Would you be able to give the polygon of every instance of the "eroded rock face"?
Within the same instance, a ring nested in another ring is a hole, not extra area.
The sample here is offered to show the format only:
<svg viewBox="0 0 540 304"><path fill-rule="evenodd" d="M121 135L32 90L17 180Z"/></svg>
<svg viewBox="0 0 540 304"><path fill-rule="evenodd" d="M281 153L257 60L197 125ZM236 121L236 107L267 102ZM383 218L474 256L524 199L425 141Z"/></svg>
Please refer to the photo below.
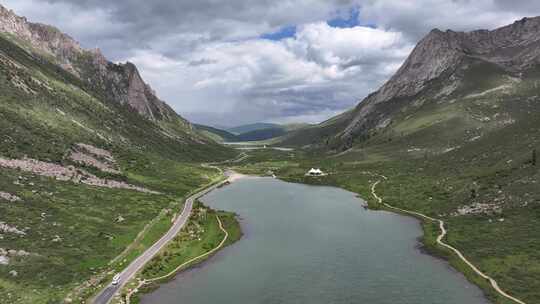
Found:
<svg viewBox="0 0 540 304"><path fill-rule="evenodd" d="M13 11L8 10L0 5L0 31L11 34L20 39L31 43L36 48L45 54L57 58L59 64L72 73L77 73L71 62L72 58L79 55L84 51L77 41L53 27L47 25L36 23L29 23L26 18L17 16Z"/></svg>
<svg viewBox="0 0 540 304"><path fill-rule="evenodd" d="M172 119L178 120L190 129L190 123L178 115L165 103L158 98L153 90L144 82L135 65L131 63L117 64L108 61L98 49L90 50L83 49L77 41L52 26L28 22L26 18L17 16L13 11L7 9L0 5L0 32L7 33L21 40L29 43L43 55L55 58L58 64L88 84L93 88L103 93L109 100L130 106L140 114L151 120Z"/></svg>
<svg viewBox="0 0 540 304"><path fill-rule="evenodd" d="M363 127L366 121L366 117L373 112L376 105L393 100L411 98L428 88L432 81L445 75L456 78L453 72L460 68L465 58L477 59L496 64L504 70L514 73L518 73L540 62L540 17L525 18L512 24L492 31L486 30L480 30L469 32L456 32L449 30L444 32L437 29L433 30L420 41L398 71L376 92L367 97L357 106L354 117L341 135L346 138ZM449 85L455 84L460 79L451 79Z"/></svg>

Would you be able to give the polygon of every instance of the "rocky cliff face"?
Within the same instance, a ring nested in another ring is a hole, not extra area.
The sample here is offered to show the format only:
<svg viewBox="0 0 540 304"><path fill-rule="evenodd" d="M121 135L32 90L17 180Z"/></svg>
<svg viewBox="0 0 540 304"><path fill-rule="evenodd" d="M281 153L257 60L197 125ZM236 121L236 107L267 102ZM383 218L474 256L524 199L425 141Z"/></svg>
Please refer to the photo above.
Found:
<svg viewBox="0 0 540 304"><path fill-rule="evenodd" d="M383 115L376 115L379 117L368 117L378 108L382 108L382 104L398 100L411 99L427 89L432 81L443 78L451 79L454 83L460 80L454 72L463 67L465 60L470 59L481 60L495 64L505 70L517 75L531 67L540 63L540 17L534 18L525 18L507 26L492 31L486 30L480 30L469 32L456 32L449 30L444 32L437 29L433 30L421 40L407 59L394 76L377 91L366 98L356 107L354 118L340 135L343 138L348 138L366 128L368 120L372 127L383 122L379 121L388 118Z"/></svg>
<svg viewBox="0 0 540 304"><path fill-rule="evenodd" d="M58 63L67 70L75 74L77 74L70 61L84 51L76 41L67 35L63 34L57 29L53 27L37 23L29 23L25 17L20 17L0 5L0 32L8 33L21 40L29 43L47 57L54 57Z"/></svg>
<svg viewBox="0 0 540 304"><path fill-rule="evenodd" d="M84 50L77 41L52 26L28 22L26 18L17 16L13 11L7 9L0 5L0 32L10 35L19 41L22 47L26 44L31 45L30 51L37 51L40 55L53 60L65 69L78 77L111 101L129 105L141 115L152 120L176 120L191 129L190 123L178 115L164 102L159 99L149 85L143 81L135 65L131 63L117 64L108 61L98 49L92 50Z"/></svg>

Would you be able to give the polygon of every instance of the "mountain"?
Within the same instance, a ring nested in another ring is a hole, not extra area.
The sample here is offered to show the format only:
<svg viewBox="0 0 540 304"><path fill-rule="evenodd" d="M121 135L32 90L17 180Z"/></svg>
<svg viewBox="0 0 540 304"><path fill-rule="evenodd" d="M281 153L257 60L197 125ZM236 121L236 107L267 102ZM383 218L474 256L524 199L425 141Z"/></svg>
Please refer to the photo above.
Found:
<svg viewBox="0 0 540 304"><path fill-rule="evenodd" d="M275 138L286 135L290 132L306 128L310 126L309 124L305 123L280 124L266 123L255 123L251 124L243 125L231 128L227 128L227 131L237 135L236 141L260 141Z"/></svg>
<svg viewBox="0 0 540 304"><path fill-rule="evenodd" d="M280 127L274 127L272 128L266 128L249 131L242 133L237 135L238 140L241 141L260 141L278 137L286 134L287 132L284 128Z"/></svg>
<svg viewBox="0 0 540 304"><path fill-rule="evenodd" d="M281 127L287 131L293 131L306 128L312 126L312 124L308 123L287 123L289 124L284 124L280 125Z"/></svg>
<svg viewBox="0 0 540 304"><path fill-rule="evenodd" d="M115 273L161 236L182 209L183 199L196 190L220 179L222 175L215 169L201 166L201 162L225 160L234 157L237 153L196 132L190 123L174 112L142 79L135 65L110 63L98 50L85 50L73 39L50 26L33 23L0 6L0 303L84 303Z"/></svg>
<svg viewBox="0 0 540 304"><path fill-rule="evenodd" d="M307 131L301 131L285 140L289 144L298 143L339 150L344 150L362 142L381 132L394 132L400 135L412 131L411 125L419 124L417 130L433 127L452 120L461 120L462 124L456 126L461 132L455 131L451 139L464 138L467 127L474 128L482 120L490 119L481 124L485 132L502 127L519 118L520 114L511 109L506 109L500 104L501 98L510 99L521 95L536 99L536 95L528 85L532 85L537 76L540 51L540 17L522 19L510 25L494 30L480 30L469 32L442 31L435 29L420 41L400 68L381 88L364 99L352 110ZM475 99L496 95L498 100L480 110ZM498 115L485 116L490 112L489 107L500 106Z"/></svg>
<svg viewBox="0 0 540 304"><path fill-rule="evenodd" d="M194 131L192 125L156 96L155 92L143 81L136 66L132 63L116 64L109 61L97 50L85 50L72 38L55 28L48 25L28 22L26 18L17 16L14 12L0 6L0 35L3 45L1 62L7 77L4 99L11 90L14 96L25 94L31 97L26 99L39 99L51 101L49 105L41 104L40 110L46 110L64 118L57 121L54 125L60 125L67 117L72 116L67 123L73 125L72 120L84 125L83 121L95 125L86 127L93 130L101 129L99 137L105 138L107 143L120 139L125 141L137 133L157 134L149 138L157 141L170 142L170 149L173 154L190 154L186 147L191 145L194 149L224 150L212 141ZM32 106L19 102L5 109L20 115L23 110L15 111L18 107ZM132 139L144 145L143 138ZM53 86L60 83L64 86L59 89ZM182 146L179 150L174 144ZM29 120L21 117L20 121ZM12 120L11 128L15 127ZM37 121L41 118L34 116Z"/></svg>
<svg viewBox="0 0 540 304"><path fill-rule="evenodd" d="M310 125L302 123L282 125L267 123L256 123L254 124L243 125L231 128L225 128L225 129L197 124L195 128L204 135L213 139L218 142L236 142L259 141L266 140L282 136L292 131L301 129Z"/></svg>
<svg viewBox="0 0 540 304"><path fill-rule="evenodd" d="M189 127L189 123L176 114L169 106L158 98L150 86L143 81L135 65L129 62L122 64L116 64L109 61L103 56L99 49L91 50L85 50L74 39L51 26L38 23L32 23L1 6L0 7L0 32L12 36L19 46L29 51L38 51L39 55L49 59L80 79L99 93L108 100L128 105L145 117L152 120L175 120Z"/></svg>
<svg viewBox="0 0 540 304"><path fill-rule="evenodd" d="M201 132L206 136L213 139L215 141L220 143L225 142L234 142L239 141L238 136L222 129L204 125L198 124L194 124L195 129L199 130Z"/></svg>
<svg viewBox="0 0 540 304"><path fill-rule="evenodd" d="M265 129L281 128L281 126L277 124L269 123L252 123L254 124L249 124L237 126L235 127L225 129L230 132L238 135L239 134L258 130Z"/></svg>

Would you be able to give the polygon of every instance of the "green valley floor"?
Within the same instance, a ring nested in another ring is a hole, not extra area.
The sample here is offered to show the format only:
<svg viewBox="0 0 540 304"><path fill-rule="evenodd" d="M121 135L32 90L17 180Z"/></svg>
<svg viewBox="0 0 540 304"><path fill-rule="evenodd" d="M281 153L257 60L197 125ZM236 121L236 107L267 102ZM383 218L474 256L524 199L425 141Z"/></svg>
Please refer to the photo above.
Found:
<svg viewBox="0 0 540 304"><path fill-rule="evenodd" d="M383 208L371 194L371 186L378 180L377 193L388 204L403 209L422 213L434 218L444 220L448 233L445 242L457 248L475 265L483 272L495 279L503 290L526 303L540 303L540 189L536 181L540 178L540 169L531 162L530 152L513 162L500 162L496 167L488 164L474 165L467 161L466 151L457 151L446 155L401 159L385 145L378 145L338 155L321 157L321 154L303 151L287 152L265 149L254 151L241 163L235 165L234 169L242 173L263 175L276 174L278 178L294 182L337 186L360 194L375 209ZM486 280L473 273L471 269L447 250L436 245L436 239L440 232L438 224L425 220L423 244L426 251L446 259L457 269L464 273L468 279L480 286L494 303L516 303L498 295ZM321 169L329 175L320 177L305 176L306 172L313 167ZM389 179L382 179L379 175L385 175Z"/></svg>

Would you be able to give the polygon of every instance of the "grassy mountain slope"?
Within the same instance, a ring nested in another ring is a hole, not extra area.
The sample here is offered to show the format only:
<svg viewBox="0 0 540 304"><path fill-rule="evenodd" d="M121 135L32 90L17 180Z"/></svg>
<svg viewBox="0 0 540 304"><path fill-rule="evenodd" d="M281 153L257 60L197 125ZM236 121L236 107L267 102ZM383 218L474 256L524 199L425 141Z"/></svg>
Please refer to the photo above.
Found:
<svg viewBox="0 0 540 304"><path fill-rule="evenodd" d="M242 125L230 128L227 128L227 131L237 135L243 133L249 132L257 130L266 129L276 128L280 128L280 125L271 123L252 123L254 124L250 124Z"/></svg>
<svg viewBox="0 0 540 304"><path fill-rule="evenodd" d="M224 130L204 125L196 124L193 126L201 133L217 142L232 142L239 141L236 135Z"/></svg>
<svg viewBox="0 0 540 304"><path fill-rule="evenodd" d="M281 136L287 133L286 129L280 128L267 128L265 129L261 129L250 131L243 133L237 135L238 140L241 141L260 141L269 139Z"/></svg>
<svg viewBox="0 0 540 304"><path fill-rule="evenodd" d="M18 197L12 201L0 196L0 303L59 303L68 298L74 302L81 302L93 293L98 285L109 277L159 237L170 225L172 217L182 209L182 199L195 189L214 181L220 176L217 171L199 166L200 162L220 160L233 157L236 153L198 134L181 118L172 114L166 119L145 117L129 103L122 103L103 95L103 90L96 88L65 69L30 45L21 48L21 41L3 32L0 37L0 156L3 162L17 160L29 164L28 158L40 160L36 168L51 174L71 168L82 177L61 180L45 176L35 171L4 167L0 168L0 191ZM77 161L72 155L81 155L79 144L89 145L98 152L82 154L83 161ZM150 190L145 192L113 187L118 183L123 183ZM116 167L105 173L98 164L111 163ZM89 184L93 178L114 186L108 187ZM110 153L111 157L100 155L98 148Z"/></svg>
<svg viewBox="0 0 540 304"><path fill-rule="evenodd" d="M308 127L311 125L300 123L283 125L264 123L258 123L254 124L251 124L228 129L229 131L217 128L201 125L195 125L196 128L204 135L218 142L237 142L260 141L276 138L287 134L291 132L303 129Z"/></svg>
<svg viewBox="0 0 540 304"><path fill-rule="evenodd" d="M307 146L314 147L327 146L330 140L335 137L337 133L344 129L350 120L352 112L348 111L325 121L319 124L306 126L302 128L292 130L278 139L276 144L287 146Z"/></svg>

